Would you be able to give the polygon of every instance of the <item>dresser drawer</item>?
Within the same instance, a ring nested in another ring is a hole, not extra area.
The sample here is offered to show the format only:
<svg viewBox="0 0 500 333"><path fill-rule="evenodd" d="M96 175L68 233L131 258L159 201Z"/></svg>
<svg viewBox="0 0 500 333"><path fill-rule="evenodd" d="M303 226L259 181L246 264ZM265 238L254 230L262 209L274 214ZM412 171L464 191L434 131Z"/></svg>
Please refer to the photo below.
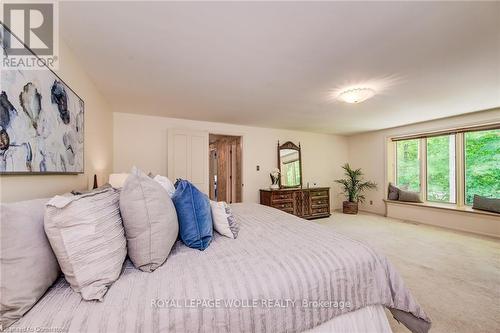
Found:
<svg viewBox="0 0 500 333"><path fill-rule="evenodd" d="M315 208L315 206L320 207L328 206L329 204L329 198L327 197L311 197L311 202L312 208Z"/></svg>
<svg viewBox="0 0 500 333"><path fill-rule="evenodd" d="M288 201L292 201L293 199L293 192L279 192L277 193L273 193L271 197L271 200L274 202Z"/></svg>
<svg viewBox="0 0 500 333"><path fill-rule="evenodd" d="M328 207L323 207L319 208L312 208L312 210L311 211L313 216L316 215L322 215L329 214L329 210Z"/></svg>
<svg viewBox="0 0 500 333"><path fill-rule="evenodd" d="M311 190L310 193L311 198L313 199L317 197L328 197L329 195L329 191L326 189L323 189L319 190Z"/></svg>
<svg viewBox="0 0 500 333"><path fill-rule="evenodd" d="M277 203L279 202L274 202L272 205L273 208L276 208L282 210L291 210L293 213L293 202L285 202Z"/></svg>

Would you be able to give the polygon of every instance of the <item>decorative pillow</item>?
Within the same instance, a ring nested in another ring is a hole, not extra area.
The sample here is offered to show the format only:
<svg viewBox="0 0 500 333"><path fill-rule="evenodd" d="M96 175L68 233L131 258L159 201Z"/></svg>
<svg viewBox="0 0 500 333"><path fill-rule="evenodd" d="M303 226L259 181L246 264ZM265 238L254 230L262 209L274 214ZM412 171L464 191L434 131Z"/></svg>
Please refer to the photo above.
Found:
<svg viewBox="0 0 500 333"><path fill-rule="evenodd" d="M127 173L118 173L114 174L110 174L108 179L109 185L115 188L122 188L124 183L128 177L130 175Z"/></svg>
<svg viewBox="0 0 500 333"><path fill-rule="evenodd" d="M44 231L44 217L45 205L49 199L38 199L0 205L0 261L1 267L0 290L0 330L5 329L19 319L42 297L45 292L56 280L60 271L54 254Z"/></svg>
<svg viewBox="0 0 500 333"><path fill-rule="evenodd" d="M63 196L56 196L47 203L45 215L45 230L53 250L66 279L74 291L79 292L84 300L102 300L110 285L119 278L126 255L126 242L119 210L119 191L112 188L106 188L99 191L95 191L82 195L69 197Z"/></svg>
<svg viewBox="0 0 500 333"><path fill-rule="evenodd" d="M175 191L175 187L171 181L166 177L158 175L154 176L153 179L163 187L168 194L170 198L172 197Z"/></svg>
<svg viewBox="0 0 500 333"><path fill-rule="evenodd" d="M232 214L231 209L226 202L220 202L210 201L212 217L214 229L221 234L227 237L235 239L237 237L239 230L239 225L235 218Z"/></svg>
<svg viewBox="0 0 500 333"><path fill-rule="evenodd" d="M391 183L389 183L388 192L388 200L398 200L399 198L399 188L395 186Z"/></svg>
<svg viewBox="0 0 500 333"><path fill-rule="evenodd" d="M178 180L175 185L176 190L172 198L176 209L179 221L179 227L181 240L189 247L201 250L207 249L212 239L213 233L213 225L210 204L208 197L197 189L193 184L185 180Z"/></svg>
<svg viewBox="0 0 500 333"><path fill-rule="evenodd" d="M399 192L399 201L412 202L422 203L424 201L422 201L420 192L415 192L399 189L398 194Z"/></svg>
<svg viewBox="0 0 500 333"><path fill-rule="evenodd" d="M152 272L165 262L178 236L179 228L176 210L172 201L162 186L138 169L134 168L125 182L120 194L120 207L127 240L128 254L134 265L139 269L146 272Z"/></svg>
<svg viewBox="0 0 500 333"><path fill-rule="evenodd" d="M500 213L500 199L496 198L490 198L482 196L476 195L474 195L473 202L473 207L471 208L475 209L493 212L498 213Z"/></svg>

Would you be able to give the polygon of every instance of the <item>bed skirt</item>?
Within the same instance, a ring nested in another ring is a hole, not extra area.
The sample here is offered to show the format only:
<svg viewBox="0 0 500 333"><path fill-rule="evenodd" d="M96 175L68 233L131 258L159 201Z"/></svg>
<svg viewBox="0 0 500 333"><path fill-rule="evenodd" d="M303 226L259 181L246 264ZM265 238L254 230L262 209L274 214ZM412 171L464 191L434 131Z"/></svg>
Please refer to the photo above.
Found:
<svg viewBox="0 0 500 333"><path fill-rule="evenodd" d="M392 333L383 305L374 305L372 306L367 306L358 310L341 315L321 324L311 329L306 331L306 333L353 333L360 332L383 333Z"/></svg>

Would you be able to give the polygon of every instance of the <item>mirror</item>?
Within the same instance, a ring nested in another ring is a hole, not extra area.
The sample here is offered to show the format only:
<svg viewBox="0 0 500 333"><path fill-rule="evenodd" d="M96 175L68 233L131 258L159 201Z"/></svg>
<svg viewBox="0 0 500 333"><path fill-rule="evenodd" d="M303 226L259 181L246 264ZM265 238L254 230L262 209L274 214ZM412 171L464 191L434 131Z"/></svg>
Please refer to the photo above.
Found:
<svg viewBox="0 0 500 333"><path fill-rule="evenodd" d="M301 157L301 153L300 142L298 146L293 143L289 141L280 146L278 141L278 167L280 171L280 187L284 188L291 187L302 187L302 174Z"/></svg>

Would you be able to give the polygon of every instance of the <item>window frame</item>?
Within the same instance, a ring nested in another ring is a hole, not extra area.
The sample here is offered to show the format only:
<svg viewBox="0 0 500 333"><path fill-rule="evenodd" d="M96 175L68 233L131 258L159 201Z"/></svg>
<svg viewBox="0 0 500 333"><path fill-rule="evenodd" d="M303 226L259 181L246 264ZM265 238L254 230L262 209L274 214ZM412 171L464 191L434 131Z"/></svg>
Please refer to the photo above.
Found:
<svg viewBox="0 0 500 333"><path fill-rule="evenodd" d="M422 180L422 154L421 156L422 139L418 139L418 151L419 173L419 188L421 192L423 187ZM398 156L397 141L396 141L394 146L394 155L395 153L394 159L395 171L395 175L394 179L395 179L394 183L398 186L399 186L398 181L397 183L398 177ZM399 140L402 141L406 141L404 140ZM408 140L412 140L414 139L410 139Z"/></svg>
<svg viewBox="0 0 500 333"><path fill-rule="evenodd" d="M462 183L463 187L462 192L462 197L463 195L461 206L466 207L471 207L474 205L472 204L468 205L467 203L466 196L467 191L466 186L467 185L466 181L466 136L465 134L473 132L477 132L493 130L500 130L500 127L496 127L498 128L494 128L475 130L465 131L462 133L462 145L461 150L463 155L462 158L462 164L463 170Z"/></svg>
<svg viewBox="0 0 500 333"><path fill-rule="evenodd" d="M500 123L490 123L458 128L400 136L387 137L387 173L386 171L387 179L386 184L391 183L397 184L398 175L397 158L397 142L406 140L419 139L419 152L420 168L419 172L420 178L420 190L424 203L435 204L463 209L471 206L467 205L465 196L466 188L466 174L465 170L466 158L466 154L465 133L472 132L492 130L500 130ZM427 184L428 179L427 160L427 138L440 136L455 135L455 203L449 202L428 201Z"/></svg>
<svg viewBox="0 0 500 333"><path fill-rule="evenodd" d="M428 178L427 141L429 137L423 138L425 145L425 167L424 165L425 173L425 189L426 189L424 197L426 202L441 204L450 205L458 205L458 200L459 194L458 196L459 188L458 190L459 181L457 175L457 169L459 162L457 159L457 149L460 149L457 145L457 136L460 134L454 133L444 134L431 137L454 136L454 160L455 169L454 175L455 189L454 202L450 202L438 201L429 200L428 195ZM464 184L465 187L465 181ZM464 162L465 164L465 159Z"/></svg>

